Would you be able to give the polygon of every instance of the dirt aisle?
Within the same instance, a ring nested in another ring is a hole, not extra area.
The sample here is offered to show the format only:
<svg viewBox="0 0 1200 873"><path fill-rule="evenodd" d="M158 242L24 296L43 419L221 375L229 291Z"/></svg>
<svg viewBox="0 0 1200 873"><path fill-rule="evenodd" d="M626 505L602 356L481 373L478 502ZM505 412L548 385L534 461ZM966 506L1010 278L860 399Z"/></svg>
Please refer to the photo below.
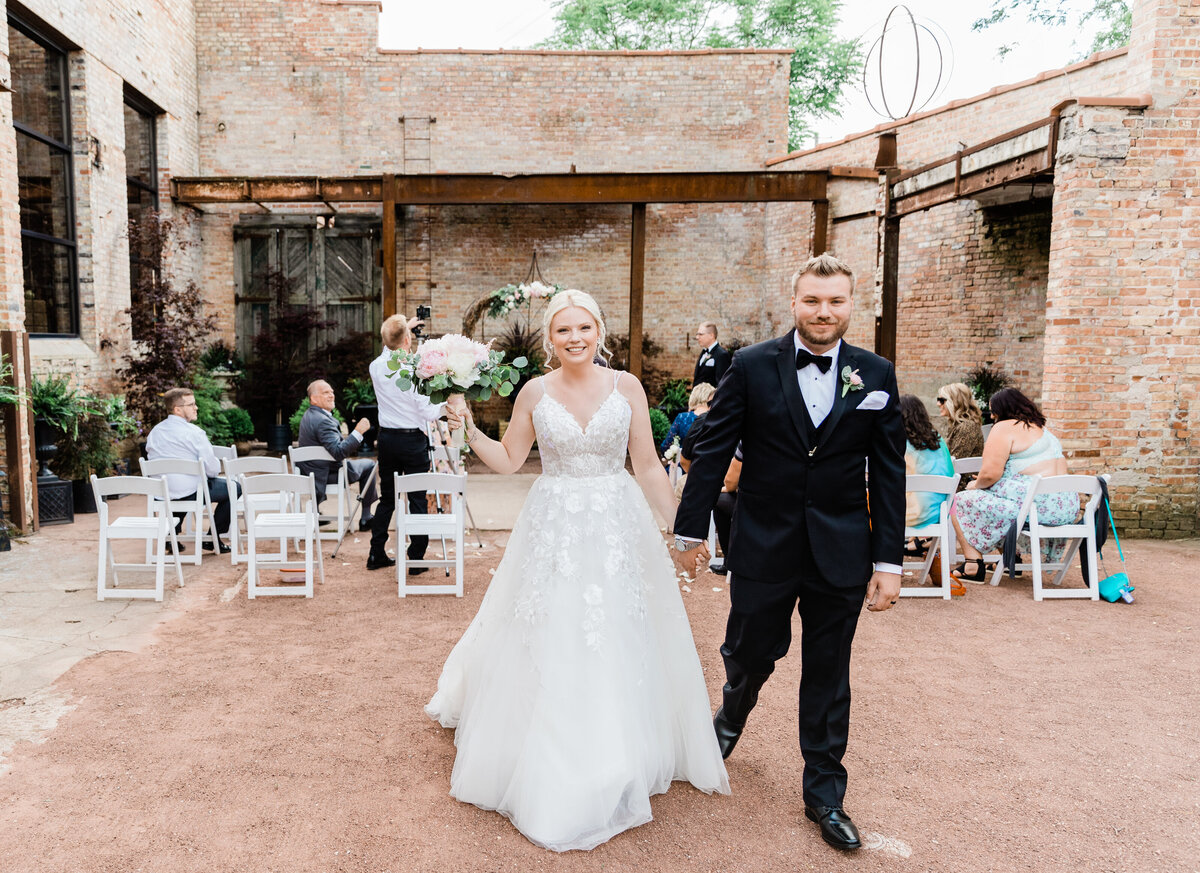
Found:
<svg viewBox="0 0 1200 873"><path fill-rule="evenodd" d="M157 643L137 654L109 652L77 664L54 688L77 704L43 743L18 745L0 782L0 843L5 873L172 871L414 871L551 870L778 871L1194 871L1200 868L1200 742L1200 656L1192 572L1200 544L1137 543L1129 549L1139 602L1132 606L1070 602L1033 603L1027 582L977 588L951 602L905 600L892 615L863 615L856 645L848 807L872 847L847 858L827 848L803 816L794 701L800 666L795 653L780 666L729 765L733 796L709 798L680 783L653 802L655 820L588 853L553 854L532 846L500 816L457 803L447 795L454 740L422 713L444 659L475 611L500 550L494 547L470 558L466 597L396 598L394 575L362 571L365 545L348 546L314 600L221 598L227 579L190 582L187 611L161 628ZM705 575L684 595L714 702L723 679L718 652L727 603L724 578Z"/></svg>

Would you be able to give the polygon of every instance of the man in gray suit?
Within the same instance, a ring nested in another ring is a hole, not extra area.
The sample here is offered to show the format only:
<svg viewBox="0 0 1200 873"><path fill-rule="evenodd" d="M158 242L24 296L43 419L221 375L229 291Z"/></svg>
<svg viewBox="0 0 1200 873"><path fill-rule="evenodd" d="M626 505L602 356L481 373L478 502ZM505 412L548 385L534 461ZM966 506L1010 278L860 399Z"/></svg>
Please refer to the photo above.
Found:
<svg viewBox="0 0 1200 873"><path fill-rule="evenodd" d="M296 465L302 474L314 474L318 505L325 499L327 484L338 482L338 469L343 459L357 453L362 443L363 435L371 425L366 418L361 419L351 433L343 439L337 422L332 413L335 406L335 391L325 380L316 380L308 386L309 408L302 417L299 430L299 447L322 446L332 455L336 462L322 461L302 462ZM349 461L349 481L357 481L363 494L363 509L358 530L369 530L373 519L371 508L377 499L377 489L374 482L368 484L374 465L373 461L363 459Z"/></svg>

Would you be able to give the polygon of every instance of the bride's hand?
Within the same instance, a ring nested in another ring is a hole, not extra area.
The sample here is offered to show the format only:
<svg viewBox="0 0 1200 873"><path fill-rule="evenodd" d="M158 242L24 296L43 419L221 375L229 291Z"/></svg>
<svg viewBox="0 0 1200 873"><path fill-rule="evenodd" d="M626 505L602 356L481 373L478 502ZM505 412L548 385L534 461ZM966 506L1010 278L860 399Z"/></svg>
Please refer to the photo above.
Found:
<svg viewBox="0 0 1200 873"><path fill-rule="evenodd" d="M448 403L445 407L445 413L448 424L451 431L457 430L465 426L469 428L474 424L469 407L464 404L461 406L454 406Z"/></svg>

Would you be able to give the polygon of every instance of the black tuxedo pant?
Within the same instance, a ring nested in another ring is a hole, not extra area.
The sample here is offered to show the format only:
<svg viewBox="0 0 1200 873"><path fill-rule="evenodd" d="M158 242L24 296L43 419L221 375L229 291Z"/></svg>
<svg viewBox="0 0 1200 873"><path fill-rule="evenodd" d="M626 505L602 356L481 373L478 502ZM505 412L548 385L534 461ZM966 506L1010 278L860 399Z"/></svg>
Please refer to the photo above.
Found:
<svg viewBox="0 0 1200 873"><path fill-rule="evenodd" d="M726 718L741 725L757 702L759 691L774 669L775 662L785 656L791 644L793 608L800 614L802 671L799 692L799 741L804 760L803 793L806 805L842 807L848 777L842 763L848 739L851 693L849 684L851 648L866 591L866 582L847 588L832 587L817 569L810 550L806 547L795 577L782 582L759 581L741 576L730 577L731 609L724 643L721 648L727 675L723 703Z"/></svg>
<svg viewBox="0 0 1200 873"><path fill-rule="evenodd" d="M429 472L431 468L428 439L423 431L406 431L397 429L381 428L377 441L377 459L379 470L379 499L372 522L370 554L384 556L395 506L394 473L404 475ZM407 550L409 560L422 560L427 550L428 536L412 535ZM426 492L409 492L409 512L423 514L427 512ZM402 542L396 548L404 547Z"/></svg>

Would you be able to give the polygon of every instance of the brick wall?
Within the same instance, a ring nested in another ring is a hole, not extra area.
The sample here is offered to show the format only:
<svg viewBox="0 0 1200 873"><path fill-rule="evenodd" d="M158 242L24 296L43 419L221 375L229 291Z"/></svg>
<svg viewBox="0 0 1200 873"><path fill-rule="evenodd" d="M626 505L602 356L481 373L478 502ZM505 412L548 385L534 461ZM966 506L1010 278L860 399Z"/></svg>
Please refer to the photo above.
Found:
<svg viewBox="0 0 1200 873"><path fill-rule="evenodd" d="M1135 535L1195 536L1200 505L1200 309L1200 217L1194 205L1200 195L1200 170L1196 162L1196 128L1200 114L1200 3L1144 0L1135 6L1134 77L1154 94L1154 104L1144 112L1089 106L1067 108L1058 153L1046 329L1045 399L1048 410L1070 436L1066 446L1082 467L1113 472L1117 521Z"/></svg>
<svg viewBox="0 0 1200 873"><path fill-rule="evenodd" d="M201 166L205 174L344 174L394 172L566 172L574 163L580 172L613 170L756 169L785 148L788 54L777 51L628 52L414 52L378 50L375 4L303 3L293 0L203 0L196 15L199 64Z"/></svg>
<svg viewBox="0 0 1200 873"><path fill-rule="evenodd" d="M197 170L196 97L194 11L191 0L151 5L130 0L25 0L25 7L82 49L68 55L75 218L79 290L79 338L31 339L31 360L35 374L68 373L76 383L97 390L118 390L113 374L130 347L129 323L124 311L129 306L129 268L124 147L123 84L127 83L167 111L159 120L158 149L160 196L165 212L172 213L166 179L172 174L194 174ZM11 96L0 92L0 266L0 329L25 330L25 320L15 148ZM174 258L170 269L185 282L195 274L199 251L194 249ZM0 80L9 81L7 25L0 40ZM6 18L7 4L0 0L0 18ZM23 495L30 507L32 494Z"/></svg>

